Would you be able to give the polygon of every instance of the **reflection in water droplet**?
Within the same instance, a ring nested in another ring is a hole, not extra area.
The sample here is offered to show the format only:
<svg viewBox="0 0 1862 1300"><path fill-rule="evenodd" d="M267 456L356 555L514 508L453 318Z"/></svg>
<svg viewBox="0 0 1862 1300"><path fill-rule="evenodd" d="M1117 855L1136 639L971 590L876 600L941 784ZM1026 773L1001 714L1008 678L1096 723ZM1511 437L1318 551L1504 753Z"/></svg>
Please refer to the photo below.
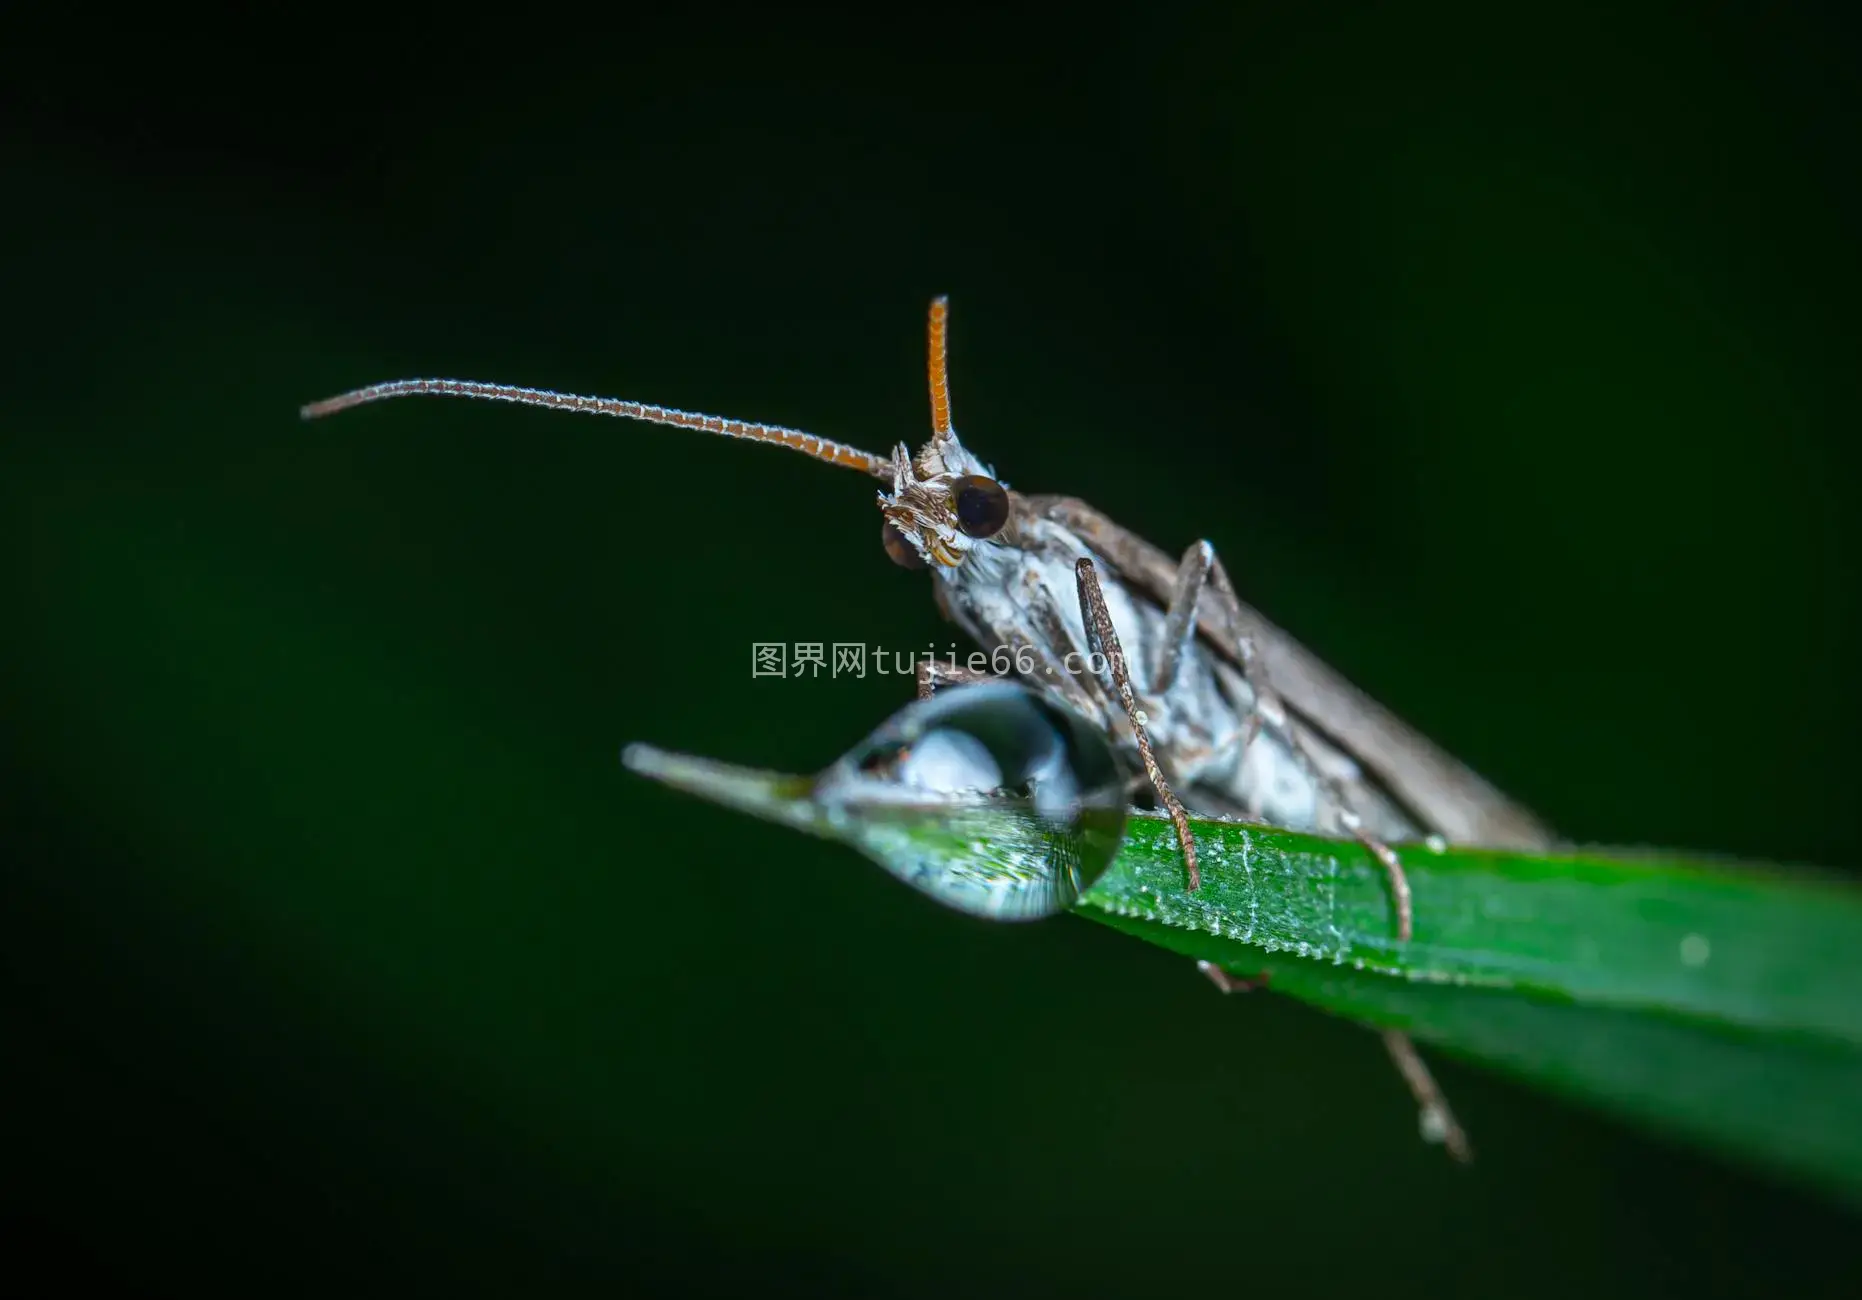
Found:
<svg viewBox="0 0 1862 1300"><path fill-rule="evenodd" d="M1127 815L1127 775L1106 739L1077 716L1046 703L1012 682L994 682L953 687L903 708L817 779L812 797L823 809L848 813L847 837L901 879L955 909L996 920L1036 919L1069 909L1111 863L1121 843Z"/></svg>
<svg viewBox="0 0 1862 1300"><path fill-rule="evenodd" d="M897 758L891 775L903 785L926 792L945 793L969 789L992 790L1002 786L1004 778L987 745L975 736L946 727L927 734Z"/></svg>

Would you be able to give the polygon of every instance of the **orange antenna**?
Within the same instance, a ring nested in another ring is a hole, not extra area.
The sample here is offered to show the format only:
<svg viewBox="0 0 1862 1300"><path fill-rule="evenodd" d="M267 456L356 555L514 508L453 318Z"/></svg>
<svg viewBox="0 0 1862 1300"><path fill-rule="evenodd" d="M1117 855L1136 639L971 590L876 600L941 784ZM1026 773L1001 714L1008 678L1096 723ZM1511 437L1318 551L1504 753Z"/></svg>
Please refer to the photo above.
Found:
<svg viewBox="0 0 1862 1300"><path fill-rule="evenodd" d="M928 324L928 374L934 436L947 437L952 431L947 375L947 332L948 298L940 295L930 304Z"/></svg>
<svg viewBox="0 0 1862 1300"><path fill-rule="evenodd" d="M619 399L573 395L544 390L455 379L405 379L377 384L305 405L299 409L303 420L315 419L361 405L398 397L426 395L469 398L624 418L784 446L828 463L863 471L890 484L894 478L891 460L792 428L730 419Z"/></svg>

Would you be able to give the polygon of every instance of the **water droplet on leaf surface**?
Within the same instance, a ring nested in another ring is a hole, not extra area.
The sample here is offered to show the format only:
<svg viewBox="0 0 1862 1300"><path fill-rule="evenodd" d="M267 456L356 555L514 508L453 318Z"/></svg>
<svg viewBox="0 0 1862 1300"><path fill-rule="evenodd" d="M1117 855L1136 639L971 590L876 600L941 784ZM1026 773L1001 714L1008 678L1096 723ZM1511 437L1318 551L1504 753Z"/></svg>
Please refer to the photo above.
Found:
<svg viewBox="0 0 1862 1300"><path fill-rule="evenodd" d="M1037 919L1069 909L1112 862L1122 841L1127 815L1127 774L1103 735L1081 719L1008 682L989 682L946 689L899 711L817 778L811 796L818 807L847 814L844 836L906 883L957 910L995 920Z"/></svg>

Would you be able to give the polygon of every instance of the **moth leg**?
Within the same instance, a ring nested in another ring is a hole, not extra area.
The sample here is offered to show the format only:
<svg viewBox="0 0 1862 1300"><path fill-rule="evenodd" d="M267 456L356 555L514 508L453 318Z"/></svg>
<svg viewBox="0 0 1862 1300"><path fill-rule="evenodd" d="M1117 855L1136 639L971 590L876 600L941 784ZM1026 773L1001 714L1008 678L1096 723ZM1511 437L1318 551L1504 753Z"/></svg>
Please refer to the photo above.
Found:
<svg viewBox="0 0 1862 1300"><path fill-rule="evenodd" d="M1174 682L1180 665L1196 632L1199 600L1216 560L1214 548L1207 540L1192 543L1181 558L1167 609L1166 622L1151 680L1153 690L1160 695L1166 693Z"/></svg>
<svg viewBox="0 0 1862 1300"><path fill-rule="evenodd" d="M1255 708L1251 711L1242 744L1244 754L1264 714L1284 723L1286 710L1271 687L1261 666L1255 660L1252 640L1237 629L1234 614L1240 605L1228 576L1211 547L1209 581L1221 598L1215 604L1226 633L1236 645L1245 678L1256 693ZM1403 867L1391 848L1364 830L1361 819L1349 809L1341 792L1334 791L1333 801L1341 810L1341 822L1378 860L1386 872L1397 916L1397 941L1407 943L1413 936L1413 903L1411 889ZM1297 727L1287 729L1308 765L1316 772L1319 768Z"/></svg>
<svg viewBox="0 0 1862 1300"><path fill-rule="evenodd" d="M1166 781L1156 759L1147 731L1148 718L1138 706L1124 657L1092 560L1084 557L1076 562L1076 579L1089 653L1099 654L1106 660L1113 688L1131 724L1145 770L1156 793L1171 818L1184 855L1188 890L1195 891L1200 885L1198 859L1186 812Z"/></svg>
<svg viewBox="0 0 1862 1300"><path fill-rule="evenodd" d="M1183 616L1188 628L1194 629L1205 611L1210 615L1203 627L1222 649L1231 651L1256 699L1243 736L1244 753L1263 722L1287 728L1296 751L1315 774L1319 767L1268 679L1253 634L1286 642L1286 637L1240 603L1227 573L1211 546L1204 582L1185 581L1184 568L1201 565L1201 557L1191 558L1205 543L1198 543L1178 564L1173 580L1166 555L1084 503L1070 498L1029 497L1029 508L1074 530L1135 586L1161 600L1171 591L1172 617L1166 629L1175 632L1176 593L1188 585L1199 592L1193 608ZM1388 847L1364 831L1356 816L1346 809L1340 820L1386 868L1396 909L1399 941L1408 942L1412 932L1410 887L1402 867ZM1335 680L1319 683L1342 698L1349 694L1359 712L1380 712L1372 702L1315 661L1308 663L1296 646L1281 645L1281 661L1300 678L1322 671ZM1343 808L1343 798L1333 789L1333 802Z"/></svg>
<svg viewBox="0 0 1862 1300"><path fill-rule="evenodd" d="M922 700L931 698L937 686L948 686L995 679L997 675L989 671L942 663L936 660L920 660L916 667L917 699Z"/></svg>
<svg viewBox="0 0 1862 1300"><path fill-rule="evenodd" d="M1473 1152L1466 1134L1455 1117L1443 1093L1407 1035L1393 1030L1384 1030L1382 1038L1395 1066L1408 1085L1419 1108L1420 1127L1425 1141L1442 1144L1452 1159L1463 1164L1472 1163Z"/></svg>
<svg viewBox="0 0 1862 1300"><path fill-rule="evenodd" d="M1539 820L1419 734L1237 597L1217 563L1210 574L1211 591L1200 601L1202 630L1222 654L1240 663L1239 633L1252 638L1260 661L1271 669L1284 696L1315 727L1337 738L1384 783L1399 804L1413 811L1423 824L1461 842L1533 851L1555 845L1559 839ZM1128 584L1161 603L1170 597L1175 567L1167 554L1077 498L1032 495L1017 498L1027 512L1067 527Z"/></svg>
<svg viewBox="0 0 1862 1300"><path fill-rule="evenodd" d="M1101 729L1108 729L1110 718L1106 705L1117 706L1117 701L1098 677L1084 670L1084 657L1057 604L1045 585L1031 575L1023 584L1023 597L1045 643L1039 648L1022 643L1032 654L1038 672L1061 692L1075 711Z"/></svg>
<svg viewBox="0 0 1862 1300"><path fill-rule="evenodd" d="M1259 732L1264 709L1279 718L1285 714L1277 700L1270 696L1257 661L1253 640L1241 632L1234 617L1236 602L1235 591L1211 543L1205 539L1192 544L1180 558L1167 609L1167 617L1153 680L1153 690L1160 695L1169 690L1198 631L1198 619L1206 586L1213 584L1218 599L1209 602L1236 652L1237 665L1257 700L1246 720L1238 751L1244 755Z"/></svg>
<svg viewBox="0 0 1862 1300"><path fill-rule="evenodd" d="M1206 960L1198 960L1197 968L1224 994L1243 993L1266 987L1269 977L1264 973L1251 978L1239 977Z"/></svg>
<svg viewBox="0 0 1862 1300"><path fill-rule="evenodd" d="M1471 1145L1439 1086L1409 1037L1396 1030L1383 1030L1380 1035L1395 1066L1409 1088L1419 1109L1419 1127L1425 1141L1442 1144L1450 1156L1459 1163L1470 1164L1473 1158ZM1243 993L1267 987L1269 978L1266 972L1251 978L1237 976L1206 960L1198 960L1197 968L1224 994Z"/></svg>
<svg viewBox="0 0 1862 1300"><path fill-rule="evenodd" d="M1339 815L1342 824L1383 866L1388 879L1397 914L1397 937L1399 942L1408 944L1413 934L1413 903L1411 889L1401 862L1391 848L1365 830L1360 817L1348 810L1342 810Z"/></svg>
<svg viewBox="0 0 1862 1300"><path fill-rule="evenodd" d="M918 699L928 698L938 687L976 681L1021 680L1032 689L1053 688L1064 697L1068 706L1094 724L1104 727L1105 710L1089 686L1098 686L1097 680L1067 665L1079 662L1078 646L1045 588L1037 581L1029 581L1024 588L1025 599L1048 643L1029 642L1016 626L991 624L985 630L988 639L994 641L991 663L1000 654L1008 655L1009 665L999 672L928 660L917 665ZM941 610L949 612L940 583L936 589Z"/></svg>

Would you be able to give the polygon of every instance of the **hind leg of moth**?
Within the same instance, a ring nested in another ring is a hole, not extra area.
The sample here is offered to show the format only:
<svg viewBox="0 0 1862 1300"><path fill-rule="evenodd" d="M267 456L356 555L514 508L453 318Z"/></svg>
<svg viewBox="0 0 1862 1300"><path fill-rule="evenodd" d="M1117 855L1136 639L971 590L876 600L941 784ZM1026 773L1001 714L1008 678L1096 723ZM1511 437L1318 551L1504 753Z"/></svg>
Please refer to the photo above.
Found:
<svg viewBox="0 0 1862 1300"><path fill-rule="evenodd" d="M1148 719L1137 703L1122 648L1113 624L1092 560L1084 557L1076 562L1076 580L1089 653L1101 656L1106 664L1114 697L1122 707L1132 727L1147 776L1171 820L1184 855L1188 890L1200 888L1198 857L1185 810L1166 781L1154 754L1147 729Z"/></svg>
<svg viewBox="0 0 1862 1300"><path fill-rule="evenodd" d="M1395 1030L1382 1030L1381 1035L1394 1064L1410 1089L1419 1109L1420 1130L1425 1141L1441 1144L1452 1158L1463 1164L1472 1163L1473 1152L1466 1134L1453 1114L1445 1096L1408 1036Z"/></svg>

